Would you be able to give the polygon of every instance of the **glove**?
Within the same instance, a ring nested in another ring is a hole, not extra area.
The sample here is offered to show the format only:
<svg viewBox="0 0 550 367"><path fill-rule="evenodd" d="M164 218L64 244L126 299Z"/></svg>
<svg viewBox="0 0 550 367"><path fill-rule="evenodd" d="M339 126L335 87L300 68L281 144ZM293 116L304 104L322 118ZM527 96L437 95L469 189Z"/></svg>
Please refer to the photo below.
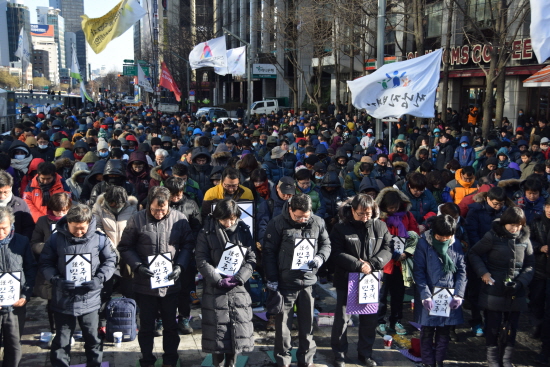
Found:
<svg viewBox="0 0 550 367"><path fill-rule="evenodd" d="M154 272L149 269L146 265L142 264L138 266L138 267L136 270L137 273L144 277L148 277L150 278L154 276Z"/></svg>
<svg viewBox="0 0 550 367"><path fill-rule="evenodd" d="M235 287L239 284L239 282L235 280L233 276L225 278L223 278L218 281L218 287L220 288L224 288L231 289Z"/></svg>
<svg viewBox="0 0 550 367"><path fill-rule="evenodd" d="M181 267L178 265L174 265L173 267L173 271L167 276L168 280L172 280L177 281L179 278L181 274Z"/></svg>
<svg viewBox="0 0 550 367"><path fill-rule="evenodd" d="M267 284L267 288L272 291L277 291L278 287L278 282L272 282L268 281Z"/></svg>
<svg viewBox="0 0 550 367"><path fill-rule="evenodd" d="M82 288L90 290L96 290L101 288L102 287L102 283L100 279L98 277L94 277L91 281L83 282L81 285Z"/></svg>
<svg viewBox="0 0 550 367"><path fill-rule="evenodd" d="M323 260L320 256L316 255L313 260L312 260L308 262L308 266L310 269L319 268L322 266L324 261Z"/></svg>
<svg viewBox="0 0 550 367"><path fill-rule="evenodd" d="M58 276L57 276L50 279L50 282L57 287L58 287L65 290L74 290L75 288L75 282L73 281L67 280Z"/></svg>
<svg viewBox="0 0 550 367"><path fill-rule="evenodd" d="M423 307L428 311L431 311L433 307L433 302L431 298L424 300L422 302Z"/></svg>
<svg viewBox="0 0 550 367"><path fill-rule="evenodd" d="M463 299L455 296L451 301L449 305L450 308L454 310L459 308L461 305L463 301Z"/></svg>

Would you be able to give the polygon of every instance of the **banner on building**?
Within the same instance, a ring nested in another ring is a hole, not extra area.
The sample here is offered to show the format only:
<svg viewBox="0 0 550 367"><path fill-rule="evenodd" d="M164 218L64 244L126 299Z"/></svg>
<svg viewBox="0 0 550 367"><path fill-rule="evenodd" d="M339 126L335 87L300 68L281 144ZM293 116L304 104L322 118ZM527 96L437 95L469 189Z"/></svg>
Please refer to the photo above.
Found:
<svg viewBox="0 0 550 367"><path fill-rule="evenodd" d="M103 51L109 42L123 34L147 13L136 0L123 0L119 3L105 15L99 18L89 18L85 15L81 15L82 21L82 26L87 42L95 53L99 53Z"/></svg>
<svg viewBox="0 0 550 367"><path fill-rule="evenodd" d="M227 56L227 68L219 67L221 68L215 67L214 70L215 72L220 75L232 74L234 76L241 76L245 74L246 70L246 46L241 47L227 50L226 56Z"/></svg>
<svg viewBox="0 0 550 367"><path fill-rule="evenodd" d="M54 37L54 26L52 25L36 24L31 24L31 36L40 37Z"/></svg>
<svg viewBox="0 0 550 367"><path fill-rule="evenodd" d="M139 63L137 64L138 70L138 77L137 75L138 81L138 85L142 87L146 91L152 93L153 93L153 90L147 78L146 77L144 72L140 64Z"/></svg>
<svg viewBox="0 0 550 367"><path fill-rule="evenodd" d="M429 54L409 60L385 65L372 74L347 82L352 95L352 102L355 107L366 109L367 113L376 118L399 117L405 114L426 118L434 117L434 107L436 92L439 83L442 48Z"/></svg>
<svg viewBox="0 0 550 367"><path fill-rule="evenodd" d="M550 0L530 0L531 10L531 19L530 30L532 47L539 63L544 63L550 56Z"/></svg>
<svg viewBox="0 0 550 367"><path fill-rule="evenodd" d="M189 62L192 70L204 67L227 68L227 54L225 36L222 36L199 44L193 48L189 55Z"/></svg>
<svg viewBox="0 0 550 367"><path fill-rule="evenodd" d="M161 67L161 75L159 85L173 92L178 102L181 101L181 92L172 77L165 63L166 62L162 62Z"/></svg>

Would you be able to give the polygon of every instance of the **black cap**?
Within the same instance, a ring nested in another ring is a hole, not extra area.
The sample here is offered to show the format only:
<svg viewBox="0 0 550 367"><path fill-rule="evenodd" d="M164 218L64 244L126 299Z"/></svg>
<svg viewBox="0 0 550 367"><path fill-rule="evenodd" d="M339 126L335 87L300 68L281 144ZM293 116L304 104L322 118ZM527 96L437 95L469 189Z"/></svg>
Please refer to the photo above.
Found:
<svg viewBox="0 0 550 367"><path fill-rule="evenodd" d="M279 180L278 185L280 191L284 194L290 195L294 195L296 190L295 183L294 179L290 177L286 176L284 176Z"/></svg>

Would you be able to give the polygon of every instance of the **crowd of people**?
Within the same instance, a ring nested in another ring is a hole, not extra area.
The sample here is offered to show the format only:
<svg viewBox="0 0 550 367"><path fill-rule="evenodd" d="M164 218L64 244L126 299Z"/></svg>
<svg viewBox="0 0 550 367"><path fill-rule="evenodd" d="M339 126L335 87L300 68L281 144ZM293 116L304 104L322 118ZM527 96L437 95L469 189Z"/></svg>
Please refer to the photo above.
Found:
<svg viewBox="0 0 550 367"><path fill-rule="evenodd" d="M26 113L0 144L0 272L20 275L19 299L3 303L0 312L5 367L17 367L21 358L20 338L25 324L25 305L33 295L47 300L46 314L53 337L50 356L53 367L69 367L71 344L77 321L82 329L88 367L100 367L102 359L101 341L106 331L105 307L115 292L136 300L139 310L140 365L155 366L154 337L163 335L163 366L177 366L180 335L194 333L189 323L191 306L200 304L202 316L202 351L212 353L214 366L234 367L238 354L254 350L250 279L256 271L264 277L267 290L268 330L275 330L274 355L278 367L291 365L291 333L294 313L298 314L298 367L312 367L316 346L313 334L315 294L312 286L332 282L338 294L331 339L335 367L345 367L348 349L347 330L351 306L348 291L353 277L377 279L376 307L364 307L359 314L358 359L364 366L377 366L372 353L376 335L408 334L403 324L403 301L408 288L415 296L414 320L422 326L420 340L422 363L426 366L443 366L450 340L457 341L456 327L464 323L463 307L470 309L470 328L476 336L485 338L488 366L511 366L520 314L529 312L533 338L542 338L542 349L536 360L543 365L550 365L550 262L548 255L550 224L550 126L545 119L529 119L520 111L516 129L507 119L486 138L481 137L476 106L463 119L451 109L429 121L401 118L376 132L374 122L366 113L345 114L331 104L326 112L274 113L249 119L198 119L191 114L162 115L147 107L127 108L120 105L101 105L85 111L51 107L47 115ZM81 255L91 263L91 278L76 282L66 268L66 259ZM148 257L162 255L172 262L164 280L174 285L153 287L151 279L158 276ZM202 297L199 301L194 284L198 272L204 281ZM442 305L441 296L446 291L450 295Z"/></svg>

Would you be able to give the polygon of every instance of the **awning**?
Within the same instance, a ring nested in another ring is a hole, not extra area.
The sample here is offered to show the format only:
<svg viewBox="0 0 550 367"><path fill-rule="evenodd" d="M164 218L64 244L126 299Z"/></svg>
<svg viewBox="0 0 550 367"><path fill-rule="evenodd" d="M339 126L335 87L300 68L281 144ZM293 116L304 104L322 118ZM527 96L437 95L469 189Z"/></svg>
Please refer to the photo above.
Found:
<svg viewBox="0 0 550 367"><path fill-rule="evenodd" d="M526 87L550 87L550 65L542 69L525 80L523 82L523 86Z"/></svg>

